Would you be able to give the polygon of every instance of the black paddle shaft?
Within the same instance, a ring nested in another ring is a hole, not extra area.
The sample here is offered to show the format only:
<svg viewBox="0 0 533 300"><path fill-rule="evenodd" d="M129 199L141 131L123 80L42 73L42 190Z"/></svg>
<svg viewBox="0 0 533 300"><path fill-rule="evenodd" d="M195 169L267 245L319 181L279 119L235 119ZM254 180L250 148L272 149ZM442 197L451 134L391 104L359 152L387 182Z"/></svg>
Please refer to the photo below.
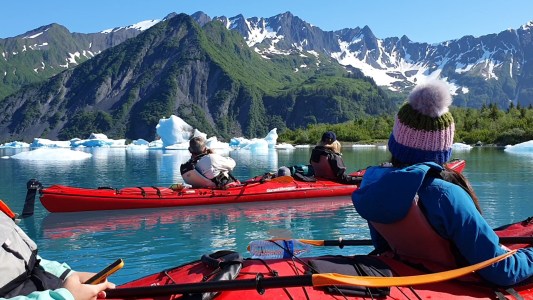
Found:
<svg viewBox="0 0 533 300"><path fill-rule="evenodd" d="M354 240L346 240L340 239L338 240L324 240L324 246L337 246L342 249L345 246L373 246L372 240L368 239ZM499 239L500 243L505 244L533 244L533 236L510 236L508 237L500 237Z"/></svg>
<svg viewBox="0 0 533 300"><path fill-rule="evenodd" d="M341 238L337 240L324 240L324 246L337 246L342 249L345 246L371 246L373 245L372 240L368 239L356 240L344 240Z"/></svg>
<svg viewBox="0 0 533 300"><path fill-rule="evenodd" d="M20 217L25 218L29 217L33 215L34 211L35 198L38 190L42 188L42 184L38 181L34 179L30 179L27 183L27 192L25 201L22 214Z"/></svg>
<svg viewBox="0 0 533 300"><path fill-rule="evenodd" d="M212 282L206 282L183 284L176 284L160 286L137 287L127 288L120 288L106 290L106 298L110 299L134 297L138 298L182 294L189 294L209 292L243 290L248 290L255 289L261 294L268 288L298 287L307 286L313 286L312 275L285 276L281 277L263 278L262 274L258 274L255 279L231 280L227 280Z"/></svg>

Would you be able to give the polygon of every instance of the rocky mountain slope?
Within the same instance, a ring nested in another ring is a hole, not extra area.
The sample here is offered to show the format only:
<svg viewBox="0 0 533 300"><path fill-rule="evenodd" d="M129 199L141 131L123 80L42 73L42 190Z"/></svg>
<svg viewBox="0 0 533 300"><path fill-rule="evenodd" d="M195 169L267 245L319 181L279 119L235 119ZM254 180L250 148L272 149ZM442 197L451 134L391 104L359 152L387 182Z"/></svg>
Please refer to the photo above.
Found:
<svg viewBox="0 0 533 300"><path fill-rule="evenodd" d="M372 80L356 70L349 73L332 59L314 52L299 51L289 55L275 55L265 58L253 51L236 31L227 30L221 22L205 22L203 28L188 15L180 14L157 24L134 37L104 51L73 68L62 72L43 82L24 87L0 102L0 109L5 113L0 116L0 140L31 140L35 137L62 139L87 136L92 132L102 132L113 138L143 138L147 140L155 139L155 127L160 118L175 114L202 131L221 137L245 135L249 137L264 136L271 128L300 127L315 123L339 123L370 114L391 113L396 106L375 84Z"/></svg>

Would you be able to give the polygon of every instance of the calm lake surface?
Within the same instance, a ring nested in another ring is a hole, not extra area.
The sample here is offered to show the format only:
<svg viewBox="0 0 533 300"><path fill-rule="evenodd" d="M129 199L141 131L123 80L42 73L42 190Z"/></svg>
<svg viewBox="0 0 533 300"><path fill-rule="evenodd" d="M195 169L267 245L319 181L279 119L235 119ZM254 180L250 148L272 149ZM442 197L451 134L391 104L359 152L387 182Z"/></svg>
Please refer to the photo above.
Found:
<svg viewBox="0 0 533 300"><path fill-rule="evenodd" d="M125 267L109 279L118 284L199 258L204 254L224 249L240 251L244 257L249 257L246 248L250 241L279 237L314 239L369 239L366 222L359 217L352 206L350 197L337 199L289 201L194 207L74 213L48 213L37 199L35 215L22 221L20 225L39 246L39 252L44 258L66 262L75 270L95 272L120 256L125 260ZM82 150L93 154L92 158L82 161L52 162L0 159L0 197L16 212L22 212L28 179L35 178L44 185L61 184L92 188L106 186L118 188L130 186L168 186L181 180L178 167L190 157L187 151L173 150L130 151L125 149L95 149ZM464 173L470 180L479 197L486 218L492 227L522 220L533 215L533 155L520 155L505 153L503 149L479 147L468 151L455 151L453 156L468 161ZM242 180L274 170L283 165L307 164L311 148L300 148L292 150L270 150L264 153L251 153L243 150L226 152L238 162L234 175ZM350 172L389 160L389 152L381 148L352 148L346 145L342 152ZM370 251L370 247L346 247L342 249L330 247L316 247L306 255L343 254L363 254ZM0 149L0 157L10 156L24 150L11 149Z"/></svg>

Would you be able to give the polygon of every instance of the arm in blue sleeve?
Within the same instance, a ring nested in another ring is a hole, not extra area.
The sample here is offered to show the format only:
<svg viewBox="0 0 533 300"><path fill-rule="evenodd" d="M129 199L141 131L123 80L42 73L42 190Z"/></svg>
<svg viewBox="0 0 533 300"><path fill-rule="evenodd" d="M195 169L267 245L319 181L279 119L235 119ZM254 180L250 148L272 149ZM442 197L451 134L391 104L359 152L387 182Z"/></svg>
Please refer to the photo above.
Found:
<svg viewBox="0 0 533 300"><path fill-rule="evenodd" d="M30 293L29 295L25 296L18 296L11 298L8 299L11 300L74 300L73 296L68 290L64 288L59 288L61 289L43 291ZM0 298L2 300L7 300L4 298Z"/></svg>
<svg viewBox="0 0 533 300"><path fill-rule="evenodd" d="M60 263L60 262L43 259L42 257L38 256L39 261L40 259L39 265L46 271L58 277L63 279L69 276L72 270L66 263Z"/></svg>
<svg viewBox="0 0 533 300"><path fill-rule="evenodd" d="M26 296L17 296L8 299L10 300L70 300L74 300L73 296L67 289L63 288L58 288L60 289L34 292ZM54 261L47 260L42 258L38 256L40 266L46 271L56 276L65 278L72 273L70 268L67 264ZM0 298L0 300L4 300L6 298Z"/></svg>
<svg viewBox="0 0 533 300"><path fill-rule="evenodd" d="M433 196L432 201L423 201L429 221L442 236L453 241L462 256L471 264L477 263L500 255L506 252L499 244L499 239L495 232L477 210L471 198L461 187L448 183L443 183L421 191L420 199L429 199ZM499 286L511 286L533 276L533 248L525 248L508 258L478 272L483 278Z"/></svg>

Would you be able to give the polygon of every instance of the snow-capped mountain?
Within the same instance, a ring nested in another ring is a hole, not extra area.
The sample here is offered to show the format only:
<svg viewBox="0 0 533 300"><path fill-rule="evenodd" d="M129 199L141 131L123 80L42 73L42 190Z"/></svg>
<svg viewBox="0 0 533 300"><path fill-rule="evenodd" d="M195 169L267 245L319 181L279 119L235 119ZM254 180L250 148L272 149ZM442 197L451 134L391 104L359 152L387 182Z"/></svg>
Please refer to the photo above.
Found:
<svg viewBox="0 0 533 300"><path fill-rule="evenodd" d="M532 21L520 27L478 37L468 36L433 44L413 42L407 36L380 38L376 37L368 26L342 29L334 31L324 31L288 12L267 18L259 17L246 18L243 14L232 17L219 16L212 18L202 12L191 15L201 27L214 20L222 22L227 29L240 33L251 48L265 59L269 59L276 55L285 55L289 53L324 54L350 69L357 68L370 77L379 85L393 91L408 91L416 84L432 78L442 78L448 82L451 90L455 95L454 105L477 107L493 103L505 108L511 103L523 106L533 104L533 59ZM44 26L13 38L0 39L0 99L21 86L56 74L66 68L74 66L110 47L115 46L149 28L161 20L149 20L125 27L121 27L90 34L71 33L65 28L56 24ZM174 16L174 12L162 20Z"/></svg>
<svg viewBox="0 0 533 300"><path fill-rule="evenodd" d="M265 57L272 55L298 51L323 53L335 59L342 65L358 68L366 75L372 77L377 84L394 91L403 91L412 88L416 83L435 78L445 79L456 96L455 104L477 107L486 104L495 103L506 108L510 102L522 105L532 104L533 84L529 79L533 74L533 67L530 62L533 55L533 46L532 35L533 21L517 29L511 29L495 34L488 34L480 37L466 36L456 39L434 44L412 42L407 36L380 39L375 36L369 27L348 28L335 31L325 31L304 21L288 12L269 18L246 18L240 15L231 18L221 17L213 18L223 23L228 29L238 31L255 51Z"/></svg>
<svg viewBox="0 0 533 300"><path fill-rule="evenodd" d="M0 99L27 84L43 80L69 68L74 67L107 49L117 45L149 28L162 20L148 20L124 27L120 27L104 30L100 32L87 34L81 33L72 33L65 27L55 23L40 27L17 36L4 39L0 39Z"/></svg>

